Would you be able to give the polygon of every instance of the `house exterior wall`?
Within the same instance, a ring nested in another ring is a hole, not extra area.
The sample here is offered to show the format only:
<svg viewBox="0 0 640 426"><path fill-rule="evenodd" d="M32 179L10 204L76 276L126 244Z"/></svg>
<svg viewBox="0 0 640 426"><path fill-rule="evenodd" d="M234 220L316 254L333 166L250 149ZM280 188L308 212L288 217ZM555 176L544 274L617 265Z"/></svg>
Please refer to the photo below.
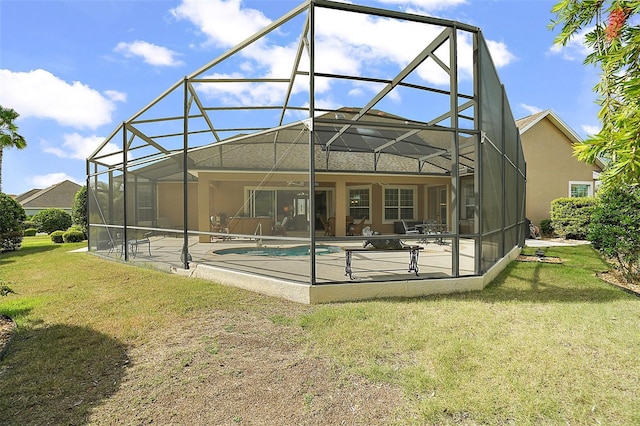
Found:
<svg viewBox="0 0 640 426"><path fill-rule="evenodd" d="M163 183L158 185L158 217L163 218L164 224L158 225L172 229L183 229L183 187L182 183ZM198 221L198 206L197 183L188 183L188 190L189 194L187 203L188 219L189 228L195 228Z"/></svg>
<svg viewBox="0 0 640 426"><path fill-rule="evenodd" d="M248 216L245 188L260 187L264 188L291 189L284 183L288 181L305 182L307 176L295 174L272 175L273 183L263 182L264 175L255 173L221 173L201 172L198 177L198 183L190 184L190 194L199 194L197 202L190 198L189 203L189 222L195 224L198 219L198 231L210 232L209 216L216 216L230 220L235 216ZM316 174L317 190L331 190L334 198L332 202L333 210L328 212L327 216L344 217L348 216L348 188L355 186L367 186L371 188L371 204L376 207L371 209L371 216L364 222L374 230L384 234L394 234L394 223L383 223L384 187L388 185L393 186L414 186L416 190L416 199L414 203L416 211L414 220L421 222L427 218L427 189L432 186L447 186L451 179L434 177L382 176L376 177L373 183L371 175ZM174 201L181 198L182 190L181 185L172 183L163 183L158 186L158 215L167 218L173 227L181 228L182 206ZM346 225L344 220L336 220L337 235L345 235ZM273 222L280 222L283 218L278 213ZM198 217L192 213L200 209ZM204 235L202 242L208 241L208 237ZM195 184L201 189L197 193Z"/></svg>
<svg viewBox="0 0 640 426"><path fill-rule="evenodd" d="M534 224L539 225L542 220L550 218L551 201L558 198L569 196L569 181L577 181L594 182L593 171L600 171L597 166L584 163L576 159L573 155L573 150L570 140L546 117L521 135L523 150L527 166L526 203L526 215Z"/></svg>
<svg viewBox="0 0 640 426"><path fill-rule="evenodd" d="M56 208L62 210L71 215L72 213L72 208L51 207L35 207L33 208L24 208L25 213L28 217L33 216L40 212L49 208Z"/></svg>

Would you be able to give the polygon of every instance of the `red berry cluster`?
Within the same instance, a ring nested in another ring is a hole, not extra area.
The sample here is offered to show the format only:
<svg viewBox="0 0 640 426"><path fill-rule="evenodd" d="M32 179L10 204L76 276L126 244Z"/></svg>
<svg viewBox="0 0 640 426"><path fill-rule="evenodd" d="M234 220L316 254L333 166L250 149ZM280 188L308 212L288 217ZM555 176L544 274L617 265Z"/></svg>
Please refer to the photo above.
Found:
<svg viewBox="0 0 640 426"><path fill-rule="evenodd" d="M618 37L619 33L630 14L630 10L626 8L617 8L610 12L608 25L605 31L605 35L608 41L610 41Z"/></svg>

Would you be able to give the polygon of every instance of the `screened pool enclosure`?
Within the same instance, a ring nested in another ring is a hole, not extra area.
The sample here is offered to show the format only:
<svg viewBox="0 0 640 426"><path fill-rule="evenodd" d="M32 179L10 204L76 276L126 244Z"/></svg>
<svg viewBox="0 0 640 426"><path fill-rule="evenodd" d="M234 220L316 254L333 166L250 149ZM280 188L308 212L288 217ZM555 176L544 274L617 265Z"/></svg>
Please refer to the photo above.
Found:
<svg viewBox="0 0 640 426"><path fill-rule="evenodd" d="M405 296L481 289L513 258L524 244L525 165L518 131L482 31L470 25L423 16L323 0L309 0L178 82L113 131L87 161L87 183L89 202L89 250L101 255L213 280L307 303L389 296Z"/></svg>

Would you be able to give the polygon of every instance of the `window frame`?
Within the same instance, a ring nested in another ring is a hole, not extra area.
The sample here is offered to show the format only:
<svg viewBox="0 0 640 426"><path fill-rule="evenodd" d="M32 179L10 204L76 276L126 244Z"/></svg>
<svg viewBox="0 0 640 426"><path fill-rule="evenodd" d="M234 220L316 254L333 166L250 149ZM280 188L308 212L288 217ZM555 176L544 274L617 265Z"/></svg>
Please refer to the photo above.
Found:
<svg viewBox="0 0 640 426"><path fill-rule="evenodd" d="M593 197L594 192L593 183L592 181L569 181L568 192L568 197L573 198L575 197L572 194L572 187L575 185L583 185L588 187L588 192L587 197Z"/></svg>
<svg viewBox="0 0 640 426"><path fill-rule="evenodd" d="M358 219L351 213L351 202L352 198L351 193L352 190L366 190L368 193L369 202L367 207L368 211L366 221L371 221L372 205L372 185L357 185L355 186L348 186L346 191L347 197L346 201L347 211L347 216L351 216L355 219ZM358 208L364 209L364 207L355 207Z"/></svg>
<svg viewBox="0 0 640 426"><path fill-rule="evenodd" d="M412 218L404 220L417 221L418 203L418 187L415 185L388 185L382 187L382 206L381 215L383 224L391 224L403 220L400 214L400 210L403 208L409 208L409 206L403 206L400 204L401 198L399 192L402 190L411 190L413 194L412 199L413 203L411 207L412 211ZM386 206L386 190L394 190L398 191L398 206ZM386 216L386 212L387 208L396 208L398 212L398 218L388 219Z"/></svg>

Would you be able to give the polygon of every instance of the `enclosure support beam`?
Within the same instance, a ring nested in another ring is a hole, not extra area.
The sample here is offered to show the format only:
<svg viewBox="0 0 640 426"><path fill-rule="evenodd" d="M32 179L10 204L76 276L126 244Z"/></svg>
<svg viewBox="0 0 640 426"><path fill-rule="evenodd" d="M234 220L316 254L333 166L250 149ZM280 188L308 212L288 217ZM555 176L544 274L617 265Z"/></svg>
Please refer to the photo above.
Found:
<svg viewBox="0 0 640 426"><path fill-rule="evenodd" d="M189 270L189 260L190 256L188 250L188 183L189 179L188 170L188 143L189 139L188 134L188 113L189 109L188 94L188 80L185 76L183 89L184 91L184 110L183 133L183 160L182 164L183 170L183 245L181 259L185 270Z"/></svg>

